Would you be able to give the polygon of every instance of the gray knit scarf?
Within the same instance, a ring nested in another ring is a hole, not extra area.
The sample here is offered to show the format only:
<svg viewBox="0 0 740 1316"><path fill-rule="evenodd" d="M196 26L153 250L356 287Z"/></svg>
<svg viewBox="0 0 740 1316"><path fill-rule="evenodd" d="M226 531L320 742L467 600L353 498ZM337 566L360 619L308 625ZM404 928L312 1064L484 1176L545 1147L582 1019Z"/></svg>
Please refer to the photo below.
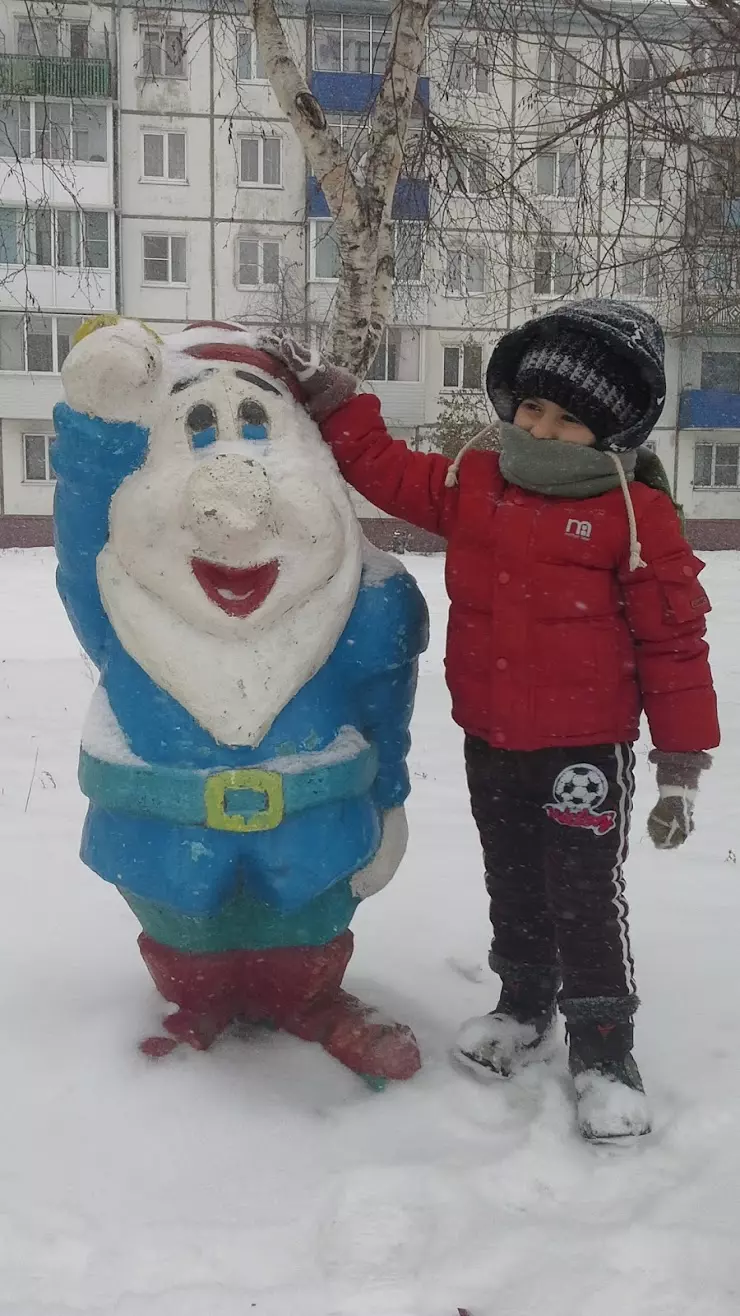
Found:
<svg viewBox="0 0 740 1316"><path fill-rule="evenodd" d="M527 490L544 495L577 499L593 497L619 487L620 479L614 460L615 455L623 467L628 482L634 478L636 455L635 450L617 454L611 454L580 444L534 438L527 432L511 424L503 423L500 425L501 445L500 471L507 481Z"/></svg>

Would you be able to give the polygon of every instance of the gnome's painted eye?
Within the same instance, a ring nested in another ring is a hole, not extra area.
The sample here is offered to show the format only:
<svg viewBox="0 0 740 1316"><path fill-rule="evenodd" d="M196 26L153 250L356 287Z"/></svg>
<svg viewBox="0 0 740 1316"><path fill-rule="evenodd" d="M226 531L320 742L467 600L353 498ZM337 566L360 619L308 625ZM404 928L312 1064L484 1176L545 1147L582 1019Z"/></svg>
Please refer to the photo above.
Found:
<svg viewBox="0 0 740 1316"><path fill-rule="evenodd" d="M245 439L256 441L265 441L268 437L268 417L267 413L260 403L251 399L245 399L240 404L238 414L242 428L242 432Z"/></svg>
<svg viewBox="0 0 740 1316"><path fill-rule="evenodd" d="M212 408L206 404L199 404L190 409L186 417L186 425L194 448L199 449L207 446L215 442L217 437L216 416Z"/></svg>

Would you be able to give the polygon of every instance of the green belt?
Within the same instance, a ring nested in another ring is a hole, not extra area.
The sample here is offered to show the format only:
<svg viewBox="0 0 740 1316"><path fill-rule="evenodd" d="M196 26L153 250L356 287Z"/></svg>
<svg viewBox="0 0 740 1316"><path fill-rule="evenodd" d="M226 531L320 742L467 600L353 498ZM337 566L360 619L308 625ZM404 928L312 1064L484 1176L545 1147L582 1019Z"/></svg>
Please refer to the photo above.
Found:
<svg viewBox="0 0 740 1316"><path fill-rule="evenodd" d="M183 825L207 827L222 831L245 833L273 830L287 817L326 803L357 798L369 792L378 772L377 751L369 745L350 758L296 772L281 772L264 767L228 769L211 773L156 765L133 765L110 762L93 757L83 749L80 754L78 778L82 792L99 808Z"/></svg>

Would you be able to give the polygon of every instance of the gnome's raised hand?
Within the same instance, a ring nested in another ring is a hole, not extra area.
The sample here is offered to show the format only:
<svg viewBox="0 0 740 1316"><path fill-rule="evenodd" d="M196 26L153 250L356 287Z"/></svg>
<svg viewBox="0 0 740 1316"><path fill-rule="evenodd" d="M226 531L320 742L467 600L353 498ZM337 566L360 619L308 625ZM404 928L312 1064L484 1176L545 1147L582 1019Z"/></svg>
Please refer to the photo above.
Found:
<svg viewBox="0 0 740 1316"><path fill-rule="evenodd" d="M334 364L317 349L313 349L299 342L291 336L277 332L268 332L260 335L258 345L264 351L275 357L288 367L298 380L304 392L306 409L313 419L320 424L357 392L357 380L348 370Z"/></svg>
<svg viewBox="0 0 740 1316"><path fill-rule="evenodd" d="M693 813L701 772L711 765L711 757L705 753L672 753L654 750L650 757L657 766L657 781L659 792L659 799L648 818L648 833L657 849L674 849L683 844L694 829Z"/></svg>

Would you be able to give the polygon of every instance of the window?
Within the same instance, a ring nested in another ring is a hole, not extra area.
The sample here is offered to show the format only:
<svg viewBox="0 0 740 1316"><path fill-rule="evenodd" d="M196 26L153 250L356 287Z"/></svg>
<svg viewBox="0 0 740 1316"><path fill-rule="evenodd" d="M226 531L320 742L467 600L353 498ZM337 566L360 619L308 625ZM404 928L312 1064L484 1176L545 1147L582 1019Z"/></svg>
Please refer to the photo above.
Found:
<svg viewBox="0 0 740 1316"><path fill-rule="evenodd" d="M632 251L623 253L623 265L621 273L621 283L622 291L626 296L647 299L657 299L660 291L660 263L657 257L646 257L637 252Z"/></svg>
<svg viewBox="0 0 740 1316"><path fill-rule="evenodd" d="M318 280L327 279L339 279L341 270L341 264L339 248L334 235L334 222L331 218L313 221L313 277Z"/></svg>
<svg viewBox="0 0 740 1316"><path fill-rule="evenodd" d="M140 75L146 78L171 77L186 77L186 38L184 29L171 27L157 27L147 26L142 29L142 54L140 64Z"/></svg>
<svg viewBox="0 0 740 1316"><path fill-rule="evenodd" d="M394 253L394 280L399 283L418 283L422 281L425 231L424 225L412 222L396 222L393 227Z"/></svg>
<svg viewBox="0 0 740 1316"><path fill-rule="evenodd" d="M694 486L700 488L738 488L738 463L740 451L740 444L706 444L702 443L695 446L694 457Z"/></svg>
<svg viewBox="0 0 740 1316"><path fill-rule="evenodd" d="M142 136L143 154L143 179L153 179L186 182L186 135L180 132L164 133L143 132Z"/></svg>
<svg viewBox="0 0 740 1316"><path fill-rule="evenodd" d="M702 290L705 294L712 296L726 296L736 291L738 284L738 277L737 260L731 252L718 249L704 253L700 258L698 274Z"/></svg>
<svg viewBox="0 0 740 1316"><path fill-rule="evenodd" d="M49 452L54 436L46 434L24 434L22 438L23 446L24 472L24 481L30 481L51 482L54 478L51 466Z"/></svg>
<svg viewBox="0 0 740 1316"><path fill-rule="evenodd" d="M461 296L482 295L485 291L485 252L483 248L469 248L448 251L447 259L446 292L451 295Z"/></svg>
<svg viewBox="0 0 740 1316"><path fill-rule="evenodd" d="M240 287L276 286L279 282L280 246L278 242L253 239L239 239L238 244L238 283Z"/></svg>
<svg viewBox="0 0 740 1316"><path fill-rule="evenodd" d="M737 94L740 77L740 55L719 48L715 50L705 52L705 65L707 69L706 82L706 89L709 95L733 96Z"/></svg>
<svg viewBox="0 0 740 1316"><path fill-rule="evenodd" d="M0 108L0 158L27 158L31 156L31 105L26 102L5 102Z"/></svg>
<svg viewBox="0 0 740 1316"><path fill-rule="evenodd" d="M370 131L367 115L344 114L327 114L327 122L342 145L348 152L353 162L358 163L367 151L370 144Z"/></svg>
<svg viewBox="0 0 740 1316"><path fill-rule="evenodd" d="M701 363L701 388L708 390L720 390L740 394L740 353L734 352L702 352Z"/></svg>
<svg viewBox="0 0 740 1316"><path fill-rule="evenodd" d="M660 99L664 93L661 88L649 87L650 83L664 76L666 71L664 61L642 55L630 57L628 67L628 83L633 99Z"/></svg>
<svg viewBox="0 0 740 1316"><path fill-rule="evenodd" d="M326 14L316 13L314 20L314 70L327 72L376 73L382 74L387 66L390 49L391 15L360 18L338 14Z"/></svg>
<svg viewBox="0 0 740 1316"><path fill-rule="evenodd" d="M88 58L88 43L89 25L86 23L75 22L70 24L69 35L70 56L73 58L84 59Z"/></svg>
<svg viewBox="0 0 740 1316"><path fill-rule="evenodd" d="M367 375L367 380L383 382L415 382L419 380L420 346L419 330L408 328L389 328L384 333L374 361Z"/></svg>
<svg viewBox="0 0 740 1316"><path fill-rule="evenodd" d="M29 242L28 259L30 264L41 266L53 266L53 212L46 207L41 206L29 215L28 234Z"/></svg>
<svg viewBox="0 0 740 1316"><path fill-rule="evenodd" d="M452 151L448 173L448 185L451 189L461 191L470 196L482 195L488 191L488 153L486 143L481 143L474 147Z"/></svg>
<svg viewBox="0 0 740 1316"><path fill-rule="evenodd" d="M24 211L19 209L4 207L0 209L0 263L7 264L23 264L24 258L23 227Z"/></svg>
<svg viewBox="0 0 740 1316"><path fill-rule="evenodd" d="M457 43L451 53L449 71L449 84L451 89L457 92L465 92L474 91L484 93L489 91L489 72L488 61L484 52L471 45Z"/></svg>
<svg viewBox="0 0 740 1316"><path fill-rule="evenodd" d="M81 216L81 259L84 267L94 269L109 269L109 235L108 214L104 212L83 212Z"/></svg>
<svg viewBox="0 0 740 1316"><path fill-rule="evenodd" d="M259 52L255 33L250 30L242 30L237 33L237 60L236 67L237 81L244 81L265 80L266 76Z"/></svg>
<svg viewBox="0 0 740 1316"><path fill-rule="evenodd" d="M628 157L628 195L633 199L639 199L649 201L659 201L661 196L663 161L660 157L648 154L639 149Z"/></svg>
<svg viewBox="0 0 740 1316"><path fill-rule="evenodd" d="M59 23L54 19L20 19L17 23L17 46L18 54L35 57L41 56L50 57L60 55L60 34Z"/></svg>
<svg viewBox="0 0 740 1316"><path fill-rule="evenodd" d="M467 343L462 345L445 346L443 350L443 387L456 389L460 388L480 391L482 375L482 347L478 344Z"/></svg>
<svg viewBox="0 0 740 1316"><path fill-rule="evenodd" d="M538 62L538 88L541 95L571 97L577 88L577 64L575 52L554 51L541 47Z"/></svg>
<svg viewBox="0 0 740 1316"><path fill-rule="evenodd" d="M534 277L534 293L538 296L559 296L566 295L571 291L574 278L574 265L572 256L565 252L554 251L548 247L539 247L535 254Z"/></svg>
<svg viewBox="0 0 740 1316"><path fill-rule="evenodd" d="M144 283L186 284L186 237L157 234L143 236L143 273Z"/></svg>
<svg viewBox="0 0 740 1316"><path fill-rule="evenodd" d="M8 158L28 158L33 154L38 158L53 160L72 160L80 162L104 162L107 157L107 116L105 106L85 105L76 103L32 101L28 102L6 103L0 114L0 156Z"/></svg>
<svg viewBox="0 0 740 1316"><path fill-rule="evenodd" d="M537 192L541 195L565 197L573 197L576 193L576 153L568 150L553 150L537 155Z"/></svg>
<svg viewBox="0 0 740 1316"><path fill-rule="evenodd" d="M282 138L275 136L251 136L239 138L240 156L240 181L241 185L278 187L282 186Z"/></svg>
<svg viewBox="0 0 740 1316"><path fill-rule="evenodd" d="M44 315L2 314L0 318L0 371L57 373L70 349L72 338L79 328L82 321L76 317Z"/></svg>

